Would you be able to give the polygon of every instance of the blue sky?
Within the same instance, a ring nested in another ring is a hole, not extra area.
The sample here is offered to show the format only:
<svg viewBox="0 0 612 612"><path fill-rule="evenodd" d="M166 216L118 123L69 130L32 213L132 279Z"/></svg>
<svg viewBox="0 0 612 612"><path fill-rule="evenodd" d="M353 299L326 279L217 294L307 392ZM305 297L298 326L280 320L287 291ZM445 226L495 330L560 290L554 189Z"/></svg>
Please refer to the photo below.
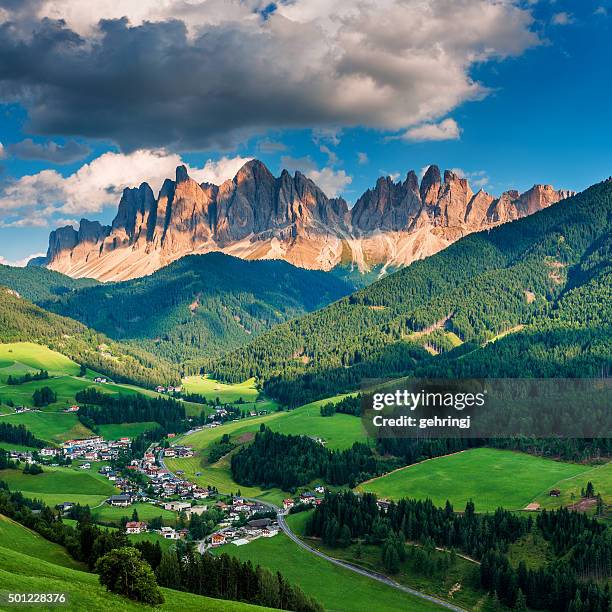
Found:
<svg viewBox="0 0 612 612"><path fill-rule="evenodd" d="M336 12L314 0L268 5L252 0L237 3L233 20L218 16L219 0L190 0L192 12L163 14L146 0L134 14L118 0L116 13L107 14L106 2L94 2L87 16L74 0L28 0L18 13L7 0L0 0L0 67L0 112L0 261L15 262L45 250L50 229L85 217L111 222L122 187L150 179L155 190L178 162L186 162L199 179L219 182L231 176L246 158L259 157L276 174L284 167L303 170L331 195L341 195L352 203L383 174L402 177L412 168L418 172L430 163L464 172L473 185L496 195L512 187L523 191L535 183L550 183L559 188L580 190L612 174L611 119L612 2L608 0L505 2L457 0L449 16L450 0L425 0L428 10L420 14L393 0L383 0L387 13ZM50 26L41 18L64 16L66 23L48 30L66 49L66 40L79 51L46 69L43 62L55 52L31 37L33 29ZM403 26L395 33L385 22L385 14ZM169 48L183 59L175 66L165 54ZM29 49L16 67L18 42ZM110 45L128 50L114 58ZM114 19L101 32L99 18ZM315 32L322 33L323 43L312 44ZM190 76L207 87L196 89ZM129 21L120 19L124 7Z"/></svg>

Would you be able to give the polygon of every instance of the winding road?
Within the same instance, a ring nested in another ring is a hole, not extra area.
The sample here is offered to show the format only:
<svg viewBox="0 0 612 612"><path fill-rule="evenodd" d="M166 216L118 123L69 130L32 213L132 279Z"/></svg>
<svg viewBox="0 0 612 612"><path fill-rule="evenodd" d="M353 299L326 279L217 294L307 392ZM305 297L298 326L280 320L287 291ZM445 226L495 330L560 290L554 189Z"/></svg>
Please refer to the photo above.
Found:
<svg viewBox="0 0 612 612"><path fill-rule="evenodd" d="M248 501L253 501L268 507L272 510L276 512L279 527L285 534L290 539L297 545L311 553L335 565L386 585L390 587L408 594L433 603L445 609L457 612L467 612L465 609L446 601L398 583L387 576L330 556L308 544L292 531L288 524L284 513L281 508L270 502L261 500L256 498L242 498ZM163 469L167 470L174 475L167 467L163 459L163 452L158 455L158 461ZM201 552L201 542L197 549Z"/></svg>

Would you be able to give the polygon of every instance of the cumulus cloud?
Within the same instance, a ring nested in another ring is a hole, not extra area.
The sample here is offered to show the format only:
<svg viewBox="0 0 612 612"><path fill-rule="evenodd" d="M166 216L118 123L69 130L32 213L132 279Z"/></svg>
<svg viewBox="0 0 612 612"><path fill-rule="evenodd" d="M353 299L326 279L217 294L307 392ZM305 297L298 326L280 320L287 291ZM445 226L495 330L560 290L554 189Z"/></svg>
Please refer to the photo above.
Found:
<svg viewBox="0 0 612 612"><path fill-rule="evenodd" d="M299 171L316 183L329 198L339 196L342 192L352 181L352 177L343 170L335 170L330 167L325 167L320 169L310 156L306 156L297 158L289 156L283 156L281 159L281 167L291 172Z"/></svg>
<svg viewBox="0 0 612 612"><path fill-rule="evenodd" d="M4 265L14 267L25 267L30 260L39 257L43 257L47 254L43 252L37 252L17 260L10 260L0 254L0 265Z"/></svg>
<svg viewBox="0 0 612 612"><path fill-rule="evenodd" d="M1 224L5 227L40 225L45 227L56 216L75 216L98 212L107 206L116 206L122 190L126 187L148 182L154 190L159 188L165 178L173 177L177 166L183 163L179 155L162 150L138 150L128 154L109 152L98 157L67 177L54 170L48 169L32 175L27 175L4 185L0 192L0 212L5 216ZM234 176L239 168L251 158L224 157L218 160L209 160L202 168L187 166L189 174L199 182L219 183Z"/></svg>
<svg viewBox="0 0 612 612"><path fill-rule="evenodd" d="M20 159L33 160L41 160L59 164L65 164L74 162L84 158L91 152L90 147L72 140L68 141L62 145L52 141L41 143L34 142L31 138L7 146L10 154Z"/></svg>
<svg viewBox="0 0 612 612"><path fill-rule="evenodd" d="M558 12L553 15L551 19L551 24L560 26L569 25L574 23L574 18L572 14L567 12Z"/></svg>
<svg viewBox="0 0 612 612"><path fill-rule="evenodd" d="M328 167L326 167L320 170L312 170L307 173L307 176L313 180L322 190L328 197L338 197L346 187L348 185L352 182L352 177L346 174L347 173L343 170L336 171Z"/></svg>
<svg viewBox="0 0 612 612"><path fill-rule="evenodd" d="M0 160L5 158L6 156L6 150L2 142L0 142Z"/></svg>
<svg viewBox="0 0 612 612"><path fill-rule="evenodd" d="M402 138L411 141L432 141L455 140L460 139L461 129L455 120L450 117L438 123L427 123L411 128L404 133Z"/></svg>
<svg viewBox="0 0 612 612"><path fill-rule="evenodd" d="M604 17L607 16L608 12L606 8L603 6L599 6L595 9L594 13L595 15L604 16Z"/></svg>
<svg viewBox="0 0 612 612"><path fill-rule="evenodd" d="M346 0L341 3L301 0L273 5L257 0L112 0L26 0L0 0L4 13L0 20L0 100L22 103L28 111L28 128L33 134L110 139L126 151L164 147L175 150L194 150L212 147L229 148L248 137L271 128L316 127L336 133L339 128L360 125L381 130L398 131L440 119L461 103L483 97L487 88L470 77L474 64L514 56L539 43L530 9L517 0Z"/></svg>
<svg viewBox="0 0 612 612"><path fill-rule="evenodd" d="M364 165L368 164L369 160L367 153L363 152L357 152L357 160L359 165Z"/></svg>

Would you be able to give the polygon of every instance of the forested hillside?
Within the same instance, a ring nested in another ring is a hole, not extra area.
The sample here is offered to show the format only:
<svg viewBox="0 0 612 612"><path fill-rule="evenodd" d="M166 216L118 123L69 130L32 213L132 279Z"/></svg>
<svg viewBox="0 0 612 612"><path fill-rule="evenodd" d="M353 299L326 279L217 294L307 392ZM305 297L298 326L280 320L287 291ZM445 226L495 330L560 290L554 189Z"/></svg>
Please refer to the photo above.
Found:
<svg viewBox="0 0 612 612"><path fill-rule="evenodd" d="M57 299L58 297L79 289L99 284L95 279L74 279L60 273L36 266L20 267L13 267L0 265L0 285L8 287L19 293L23 297L35 303Z"/></svg>
<svg viewBox="0 0 612 612"><path fill-rule="evenodd" d="M423 373L445 376L471 375L508 376L594 376L611 365L612 263L611 253L612 181L608 180L534 215L490 231L468 236L436 255L416 263L324 309L278 327L247 345L217 360L201 363L203 369L232 382L256 375L264 380L266 390L289 405L358 386L363 378Z"/></svg>
<svg viewBox="0 0 612 612"><path fill-rule="evenodd" d="M125 282L93 286L40 304L46 308L77 320L116 339L137 341L138 345L169 360L178 361L205 356L214 356L241 345L275 325L323 306L349 293L353 287L333 274L301 269L281 261L246 261L218 253L185 257L149 276Z"/></svg>
<svg viewBox="0 0 612 612"><path fill-rule="evenodd" d="M178 383L180 377L177 369L141 349L120 344L74 320L51 313L16 295L14 291L0 286L0 343L24 341L36 342L46 345L79 363L105 374L119 382L132 382L148 387L158 384Z"/></svg>

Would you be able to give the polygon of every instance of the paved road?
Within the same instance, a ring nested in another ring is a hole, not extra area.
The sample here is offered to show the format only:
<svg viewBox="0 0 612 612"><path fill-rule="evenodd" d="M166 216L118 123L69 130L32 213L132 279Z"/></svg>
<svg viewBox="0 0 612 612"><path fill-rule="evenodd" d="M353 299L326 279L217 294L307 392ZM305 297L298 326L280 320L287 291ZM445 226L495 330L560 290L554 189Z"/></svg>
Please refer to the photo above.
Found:
<svg viewBox="0 0 612 612"><path fill-rule="evenodd" d="M294 543L319 557L340 567L377 581L416 597L429 601L442 607L457 612L466 612L465 609L445 601L400 584L382 574L377 573L338 559L331 557L324 553L310 546L296 535L290 528L286 522L284 514L278 512L278 521L279 525L283 531Z"/></svg>
<svg viewBox="0 0 612 612"><path fill-rule="evenodd" d="M291 529L287 523L283 511L277 506L269 502L254 498L249 498L243 497L243 499L250 501L254 501L268 507L272 510L276 511L279 526L284 533L295 543L309 552L335 565L384 584L393 588L421 599L429 601L443 608L457 612L466 612L465 609L433 596L421 592L398 583L386 576L335 558L328 555L312 547L297 536ZM163 455L161 452L158 459L163 469L167 469L163 460ZM198 548L201 552L203 542L199 543Z"/></svg>

